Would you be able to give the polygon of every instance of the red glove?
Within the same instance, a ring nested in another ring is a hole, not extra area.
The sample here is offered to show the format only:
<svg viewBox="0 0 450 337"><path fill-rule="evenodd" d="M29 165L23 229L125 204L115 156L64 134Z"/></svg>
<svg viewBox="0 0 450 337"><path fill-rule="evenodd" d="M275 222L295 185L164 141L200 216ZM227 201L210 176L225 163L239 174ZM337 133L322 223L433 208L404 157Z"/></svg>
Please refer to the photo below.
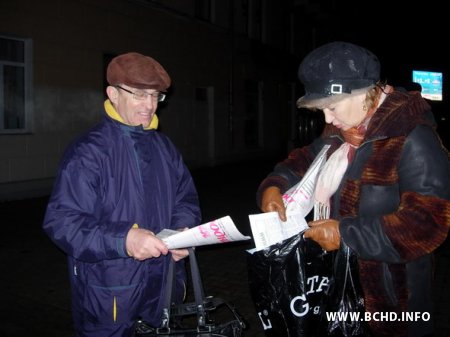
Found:
<svg viewBox="0 0 450 337"><path fill-rule="evenodd" d="M286 215L286 209L283 202L281 193L279 187L271 186L264 190L262 194L261 208L263 212L278 212L280 219L284 222L287 220Z"/></svg>
<svg viewBox="0 0 450 337"><path fill-rule="evenodd" d="M329 251L336 250L339 248L340 244L339 221L332 219L325 219L309 222L308 224L310 228L304 232L304 237L309 238L313 240L319 244L324 250Z"/></svg>

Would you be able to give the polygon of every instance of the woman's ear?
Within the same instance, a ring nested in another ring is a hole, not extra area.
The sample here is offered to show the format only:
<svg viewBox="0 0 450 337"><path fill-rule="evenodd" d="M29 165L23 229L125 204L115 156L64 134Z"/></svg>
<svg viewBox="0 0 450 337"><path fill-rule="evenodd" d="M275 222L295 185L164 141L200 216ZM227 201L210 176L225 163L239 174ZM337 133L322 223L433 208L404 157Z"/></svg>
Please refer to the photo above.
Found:
<svg viewBox="0 0 450 337"><path fill-rule="evenodd" d="M113 104L117 104L118 96L118 92L117 88L116 88L112 86L108 86L106 89L106 92L109 99Z"/></svg>

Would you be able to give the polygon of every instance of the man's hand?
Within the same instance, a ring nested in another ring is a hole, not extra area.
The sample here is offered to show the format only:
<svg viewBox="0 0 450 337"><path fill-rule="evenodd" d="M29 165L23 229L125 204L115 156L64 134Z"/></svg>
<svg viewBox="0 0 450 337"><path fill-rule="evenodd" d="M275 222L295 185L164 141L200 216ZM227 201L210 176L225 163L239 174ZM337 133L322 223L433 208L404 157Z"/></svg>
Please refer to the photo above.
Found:
<svg viewBox="0 0 450 337"><path fill-rule="evenodd" d="M277 212L281 220L284 222L287 220L286 215L286 209L283 202L281 193L279 187L272 186L264 190L262 197L261 208L263 212Z"/></svg>
<svg viewBox="0 0 450 337"><path fill-rule="evenodd" d="M172 257L174 261L178 261L182 259L187 257L189 254L189 252L187 248L183 249L174 249L170 250ZM183 228L177 230L179 231L184 231L190 229L187 227Z"/></svg>
<svg viewBox="0 0 450 337"><path fill-rule="evenodd" d="M313 240L319 244L324 250L329 251L336 250L339 248L340 244L339 221L332 219L324 219L322 220L312 221L308 223L310 228L304 232L304 237L309 238Z"/></svg>
<svg viewBox="0 0 450 337"><path fill-rule="evenodd" d="M161 255L167 255L169 251L167 247L163 241L156 237L154 233L146 229L136 228L131 228L128 233L126 239L126 247L128 254L136 259L141 261L146 259L159 257Z"/></svg>
<svg viewBox="0 0 450 337"><path fill-rule="evenodd" d="M171 254L174 261L178 261L185 258L189 255L189 253L188 249L172 249L174 250L170 250Z"/></svg>

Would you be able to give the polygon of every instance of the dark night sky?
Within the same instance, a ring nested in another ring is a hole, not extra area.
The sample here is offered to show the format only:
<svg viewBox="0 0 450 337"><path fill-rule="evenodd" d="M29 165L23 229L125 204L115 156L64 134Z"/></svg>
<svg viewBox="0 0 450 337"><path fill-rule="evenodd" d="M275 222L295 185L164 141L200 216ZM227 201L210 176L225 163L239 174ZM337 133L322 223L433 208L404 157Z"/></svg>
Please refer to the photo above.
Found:
<svg viewBox="0 0 450 337"><path fill-rule="evenodd" d="M381 79L395 86L408 86L412 79L412 70L426 70L443 72L443 102L429 101L438 124L438 130L448 147L450 143L449 131L450 127L450 120L448 116L450 91L450 54L448 48L450 21L450 13L445 9L444 2L430 0L421 2L420 6L412 7L412 1L403 6L392 0L388 3L382 1L370 3L342 6L339 10L340 15L335 16L340 22L338 24L344 40L348 37L355 42L369 49L377 55L381 64ZM375 5L374 9L368 10L367 6Z"/></svg>
<svg viewBox="0 0 450 337"><path fill-rule="evenodd" d="M365 3L363 11L361 3L342 6L336 18L344 39L348 36L356 42L372 50L380 59L382 71L386 77L401 81L410 77L410 71L414 68L426 70L446 71L448 62L448 52L444 51L445 43L449 40L446 36L450 20L450 16L443 8L442 4L434 4L434 1L425 1L417 8L411 6L411 2L403 8L399 5L393 5L394 1L389 2ZM371 9L366 8L371 5L375 6Z"/></svg>
<svg viewBox="0 0 450 337"><path fill-rule="evenodd" d="M433 0L422 1L419 6L413 6L413 2L406 2L398 0L370 2L364 2L360 0L334 0L334 9L320 14L321 18L314 22L318 32L317 45L328 42L338 40L352 42L367 48L377 55L381 64L381 80L395 86L410 86L412 81L412 70L426 70L443 72L443 102L429 101L439 125L438 130L442 130L442 134L450 134L449 102L450 92L450 54L448 45L450 25L450 14L445 8L445 2Z"/></svg>

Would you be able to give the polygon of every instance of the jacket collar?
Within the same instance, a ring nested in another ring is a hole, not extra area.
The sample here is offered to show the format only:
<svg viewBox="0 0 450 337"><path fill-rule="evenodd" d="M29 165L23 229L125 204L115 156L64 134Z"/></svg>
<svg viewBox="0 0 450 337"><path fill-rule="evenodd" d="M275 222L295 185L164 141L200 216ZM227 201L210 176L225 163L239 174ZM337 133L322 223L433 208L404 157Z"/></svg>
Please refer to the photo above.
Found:
<svg viewBox="0 0 450 337"><path fill-rule="evenodd" d="M121 123L122 124L127 125L132 127L134 127L130 125L125 123L123 119L120 115L116 110L109 99L106 99L104 103L104 107L107 115L112 119ZM148 127L144 128L146 130L157 129L159 121L157 116L155 113L150 124ZM142 129L142 125L137 128Z"/></svg>

